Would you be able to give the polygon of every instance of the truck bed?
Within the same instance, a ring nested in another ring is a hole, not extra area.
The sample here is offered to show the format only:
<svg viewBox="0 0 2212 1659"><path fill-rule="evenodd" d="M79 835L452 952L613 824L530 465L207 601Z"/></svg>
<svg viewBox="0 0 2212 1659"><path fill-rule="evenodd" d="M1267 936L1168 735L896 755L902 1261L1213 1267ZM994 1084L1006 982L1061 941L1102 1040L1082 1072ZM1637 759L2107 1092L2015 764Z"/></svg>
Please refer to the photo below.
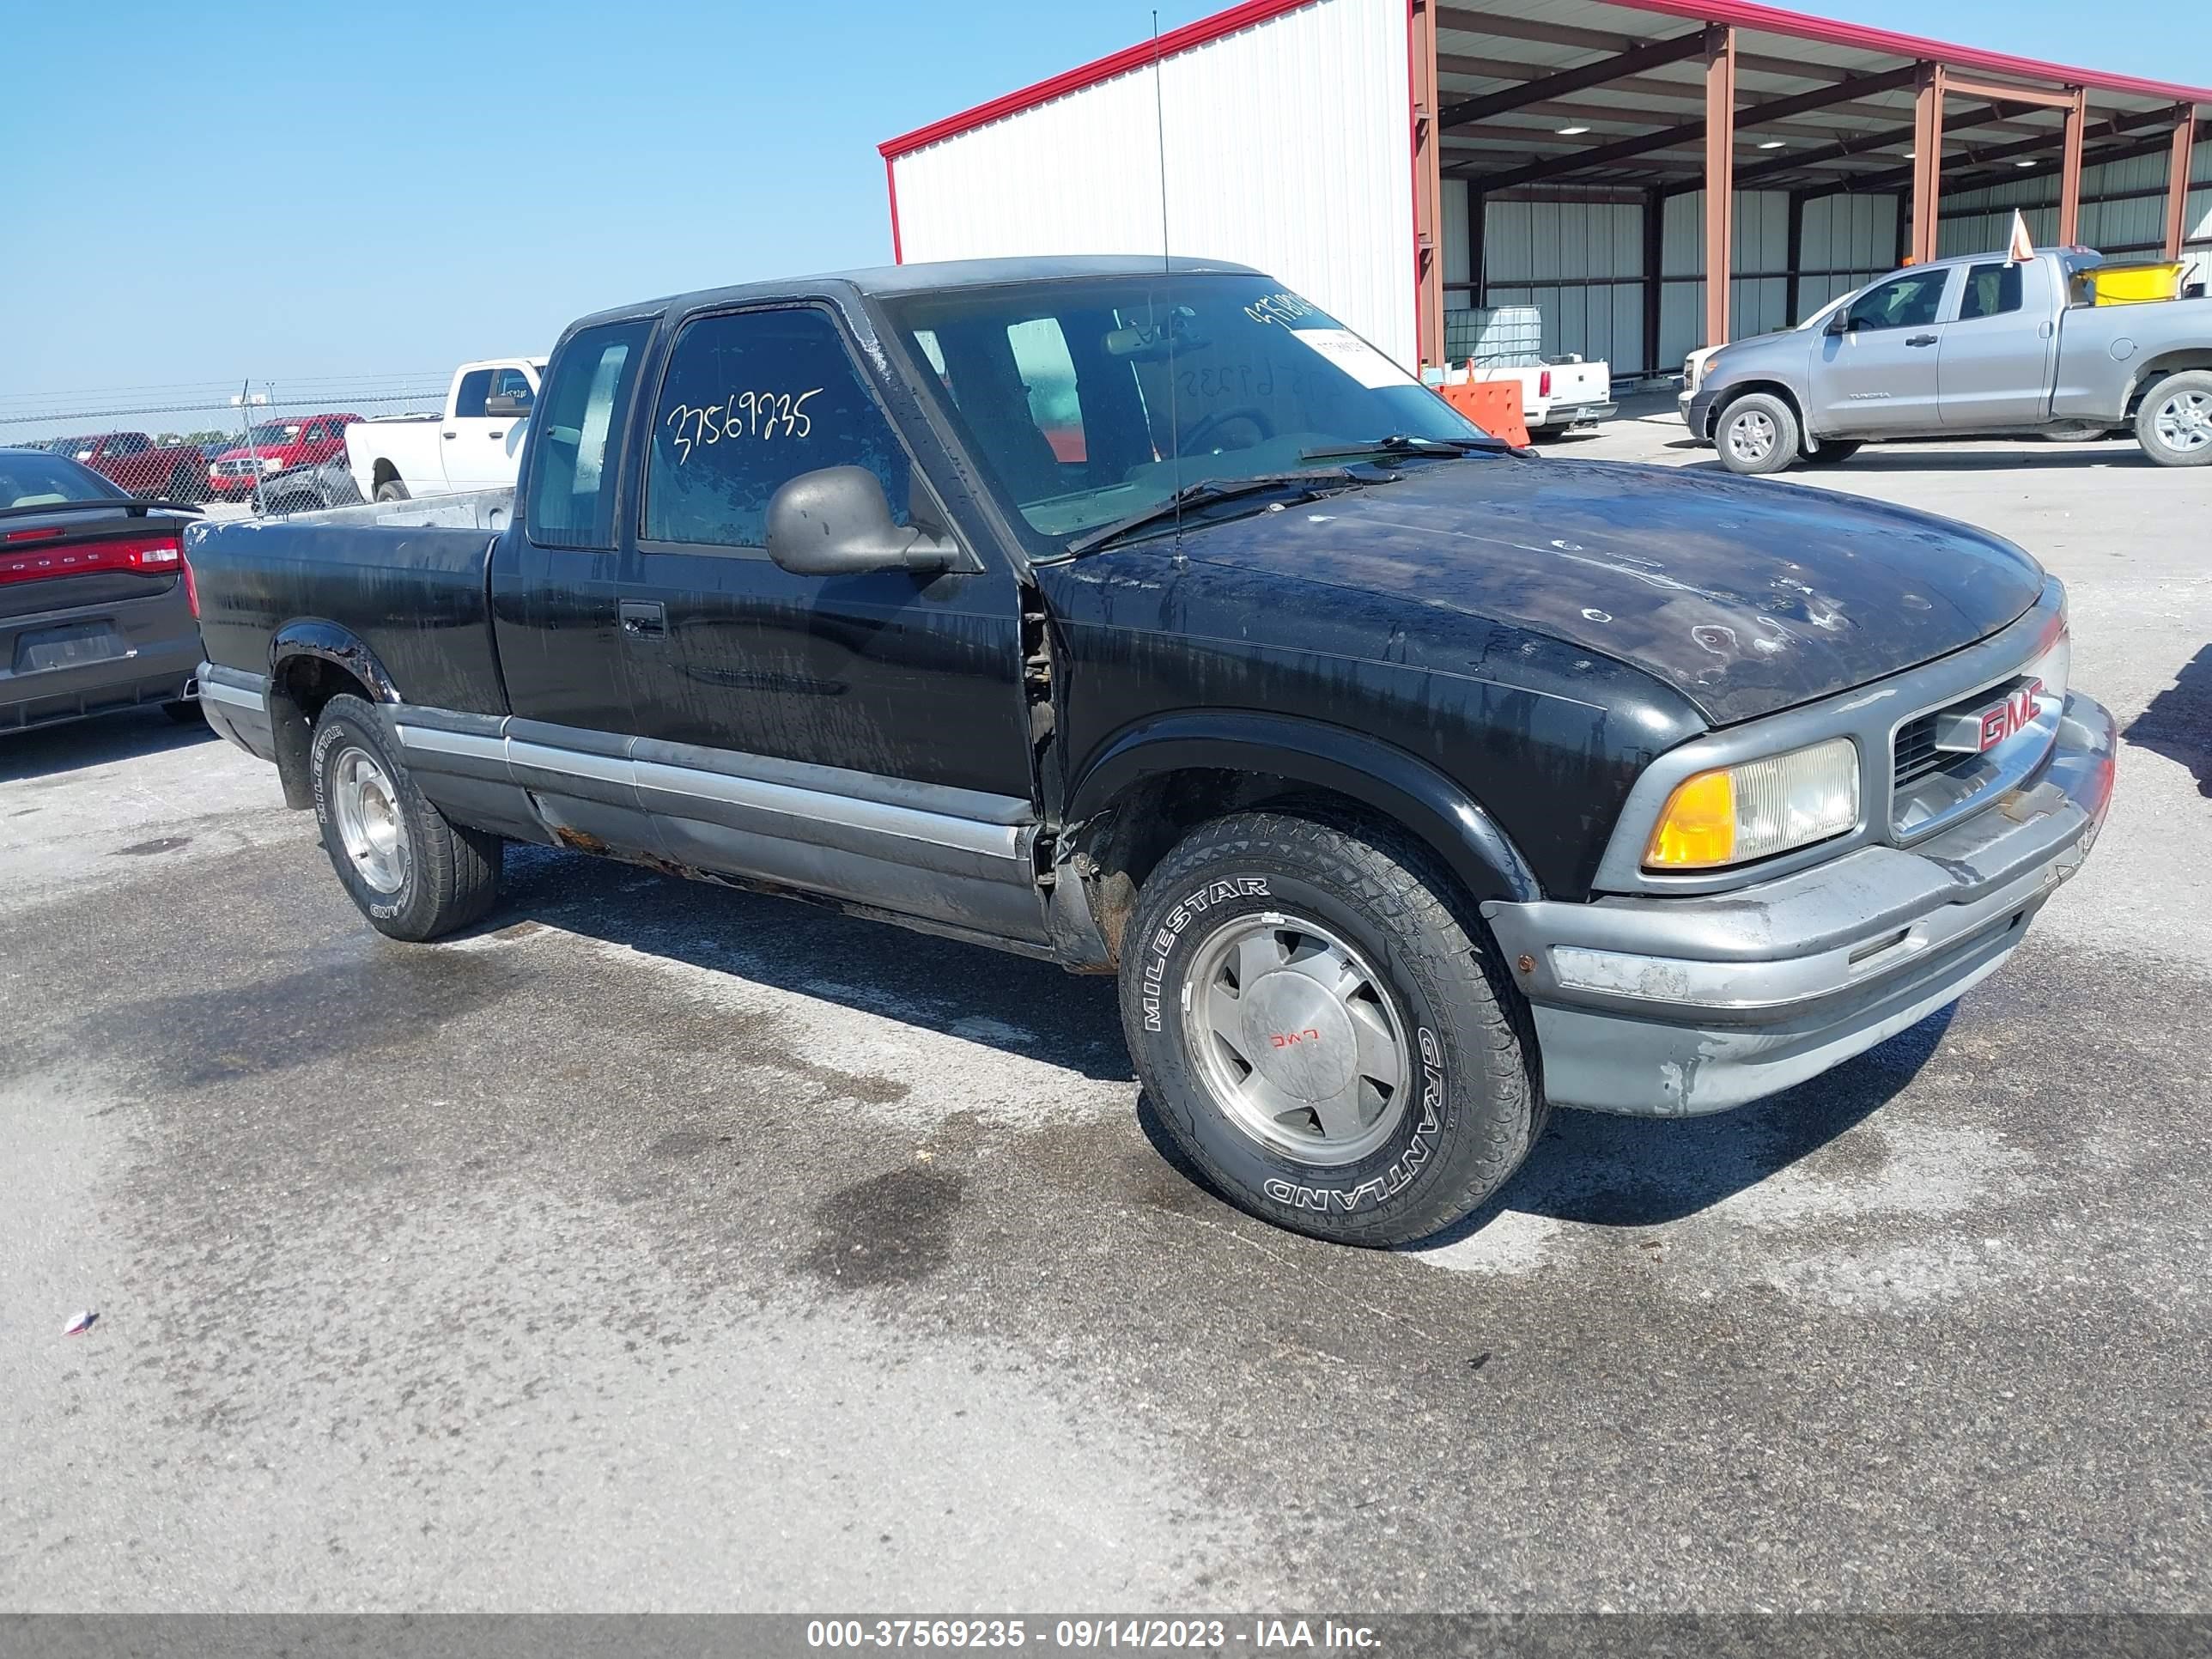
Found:
<svg viewBox="0 0 2212 1659"><path fill-rule="evenodd" d="M462 712L501 714L507 712L493 641L488 592L489 556L495 537L513 508L513 491L498 490L410 501L364 504L271 520L246 520L195 526L186 537L186 554L204 596L201 628L210 663L258 675L269 672L272 640L287 629L311 629L341 617L385 666L408 700Z"/></svg>

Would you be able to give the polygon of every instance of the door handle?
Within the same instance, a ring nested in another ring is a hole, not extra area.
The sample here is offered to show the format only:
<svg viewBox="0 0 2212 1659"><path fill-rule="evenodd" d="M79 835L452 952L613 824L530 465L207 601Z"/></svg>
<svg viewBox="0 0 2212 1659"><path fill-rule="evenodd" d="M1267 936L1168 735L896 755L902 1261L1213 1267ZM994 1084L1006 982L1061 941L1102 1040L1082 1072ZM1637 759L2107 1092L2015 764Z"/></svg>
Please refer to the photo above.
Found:
<svg viewBox="0 0 2212 1659"><path fill-rule="evenodd" d="M453 431L443 431L441 435L447 440L453 440L458 437L458 433Z"/></svg>
<svg viewBox="0 0 2212 1659"><path fill-rule="evenodd" d="M1932 334L1923 334L1908 337L1905 343L1908 347L1924 347L1937 344L1938 336Z"/></svg>
<svg viewBox="0 0 2212 1659"><path fill-rule="evenodd" d="M665 639L666 629L665 605L658 601L621 601L618 605L618 622L623 633L633 638Z"/></svg>
<svg viewBox="0 0 2212 1659"><path fill-rule="evenodd" d="M499 440L504 435L501 431L495 430L488 434L489 437L493 440Z"/></svg>

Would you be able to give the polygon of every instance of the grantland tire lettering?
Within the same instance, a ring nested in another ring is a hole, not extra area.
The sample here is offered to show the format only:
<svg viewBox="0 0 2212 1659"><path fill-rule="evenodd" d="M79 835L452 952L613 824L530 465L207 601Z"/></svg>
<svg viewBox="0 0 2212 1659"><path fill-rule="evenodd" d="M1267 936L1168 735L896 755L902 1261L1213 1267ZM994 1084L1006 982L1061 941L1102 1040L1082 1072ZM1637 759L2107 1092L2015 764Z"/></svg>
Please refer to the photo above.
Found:
<svg viewBox="0 0 2212 1659"><path fill-rule="evenodd" d="M1231 901L1243 896L1269 896L1265 878L1246 877L1211 880L1183 897L1146 946L1147 955L1143 963L1140 997L1146 1030L1162 1031L1161 988L1165 977L1167 954L1193 918L1204 913L1212 902Z"/></svg>
<svg viewBox="0 0 2212 1659"><path fill-rule="evenodd" d="M325 793L325 762L328 751L343 735L339 727L335 723L322 725L315 732L312 746L310 770L313 793L313 804L319 828L327 830L331 820ZM398 914L412 881L411 878L388 900L360 901L366 913L375 920L388 920Z"/></svg>
<svg viewBox="0 0 2212 1659"><path fill-rule="evenodd" d="M1405 1152L1388 1168L1355 1187L1346 1189L1309 1187L1281 1177L1270 1177L1262 1185L1268 1197L1297 1209L1351 1213L1367 1205L1378 1205L1407 1188L1432 1154L1434 1137L1442 1126L1445 1082L1439 1043L1430 1028L1416 1028L1424 1076L1421 1118Z"/></svg>

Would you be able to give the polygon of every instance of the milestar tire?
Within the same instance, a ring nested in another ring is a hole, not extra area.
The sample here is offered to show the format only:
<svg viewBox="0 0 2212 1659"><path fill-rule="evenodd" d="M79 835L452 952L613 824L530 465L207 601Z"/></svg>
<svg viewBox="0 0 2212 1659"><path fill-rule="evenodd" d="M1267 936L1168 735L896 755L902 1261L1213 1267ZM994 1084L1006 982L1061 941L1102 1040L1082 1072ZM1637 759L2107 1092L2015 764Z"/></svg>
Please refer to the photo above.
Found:
<svg viewBox="0 0 2212 1659"><path fill-rule="evenodd" d="M495 902L504 842L495 835L453 823L426 799L409 775L374 708L357 697L342 695L330 700L318 718L309 752L313 803L326 851L341 881L373 927L391 937L412 942L431 939L479 920Z"/></svg>
<svg viewBox="0 0 2212 1659"><path fill-rule="evenodd" d="M1389 1246L1428 1237L1468 1214L1507 1181L1540 1133L1545 1108L1533 1079L1525 1012L1463 896L1425 848L1397 833L1293 810L1241 812L1193 831L1148 876L1122 946L1122 1018L1139 1075L1170 1136L1221 1194L1255 1215L1290 1230L1358 1246Z"/></svg>

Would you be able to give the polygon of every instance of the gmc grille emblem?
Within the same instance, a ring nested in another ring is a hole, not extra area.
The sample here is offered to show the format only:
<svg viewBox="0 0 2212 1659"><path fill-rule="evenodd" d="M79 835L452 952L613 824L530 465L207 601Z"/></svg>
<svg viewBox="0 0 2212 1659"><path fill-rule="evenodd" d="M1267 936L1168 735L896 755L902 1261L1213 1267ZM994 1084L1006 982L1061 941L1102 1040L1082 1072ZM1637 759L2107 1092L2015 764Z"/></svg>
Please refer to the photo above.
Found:
<svg viewBox="0 0 2212 1659"><path fill-rule="evenodd" d="M1994 702L1972 710L1948 711L1936 718L1936 746L1940 750L1971 754L1987 752L2030 726L2037 716L2037 697L2044 689L2040 679L2030 679Z"/></svg>

